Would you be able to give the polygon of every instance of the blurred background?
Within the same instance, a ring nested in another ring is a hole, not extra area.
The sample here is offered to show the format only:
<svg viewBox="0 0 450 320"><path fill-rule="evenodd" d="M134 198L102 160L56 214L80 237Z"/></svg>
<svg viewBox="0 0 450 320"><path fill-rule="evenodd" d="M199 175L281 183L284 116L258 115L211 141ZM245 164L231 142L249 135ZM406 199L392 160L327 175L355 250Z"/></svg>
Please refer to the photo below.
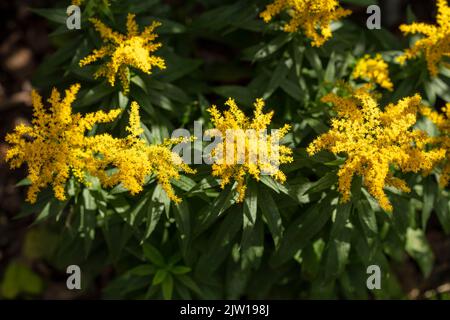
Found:
<svg viewBox="0 0 450 320"><path fill-rule="evenodd" d="M52 45L47 36L52 31L45 19L33 14L28 8L47 8L55 6L55 1L45 0L0 0L0 102L0 298L31 298L54 299L100 298L102 288L108 277L95 280L99 286L87 294L66 290L66 275L45 262L45 254L41 247L52 247L52 236L42 235L40 227L32 226L33 217L15 219L21 208L21 204L24 197L24 189L15 186L18 181L25 177L26 172L23 168L18 170L9 170L4 160L7 145L4 141L5 134L13 129L17 124L30 122L31 110L30 92L32 87L31 79L36 68L45 56L53 51ZM437 223L431 223L427 233L428 239L432 246L436 259L434 271L428 279L423 279L416 265L407 259L404 264L396 266L399 278L409 298L413 299L434 298L437 293L450 292L450 239L441 232ZM421 21L433 22L436 10L434 0L380 0L379 4L382 10L382 26L399 35L398 26L406 21L411 12ZM354 12L350 19L365 26L367 15L364 8L348 5ZM165 1L175 7L184 0ZM201 0L197 11L202 12Z"/></svg>

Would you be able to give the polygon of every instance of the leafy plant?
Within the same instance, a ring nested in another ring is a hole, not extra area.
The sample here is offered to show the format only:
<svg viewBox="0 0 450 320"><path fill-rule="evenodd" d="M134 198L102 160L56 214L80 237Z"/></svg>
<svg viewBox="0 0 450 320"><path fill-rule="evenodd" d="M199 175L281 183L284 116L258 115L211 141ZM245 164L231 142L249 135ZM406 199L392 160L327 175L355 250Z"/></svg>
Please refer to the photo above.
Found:
<svg viewBox="0 0 450 320"><path fill-rule="evenodd" d="M374 168L367 167L367 175L356 174L351 180L348 201L342 202L339 173L348 156L345 152L322 151L308 155L307 148L317 137L328 132L336 114L323 96L344 92L345 87L359 88L369 79L353 78L354 67L366 54L384 60L392 83L392 91L380 88L375 95L381 108L417 93L423 97L422 103L437 110L450 99L450 71L443 66L436 77L429 75L423 56L402 66L394 60L408 45L406 37L400 40L386 30L368 30L347 19L331 22L332 36L320 46L313 46L304 31L286 32L282 27L292 18L284 12L267 24L259 16L269 1L184 1L179 5L170 5L161 0L143 1L123 0L97 6L94 0L86 1L82 6L82 30L68 30L65 25L67 2L61 2L52 9L34 9L35 13L47 18L55 28L49 36L56 49L41 65L33 80L34 87L44 95L53 87L64 89L75 83L81 83L81 89L72 106L73 112L84 114L101 110L121 109L120 115L108 122L92 126L86 137L108 135L121 139L128 135L127 126L131 126L133 101L140 106L141 137L148 144L162 144L176 128L185 128L195 135L193 125L196 120L208 128L215 127L207 111L214 102L220 105L231 96L247 116L251 114L253 101L261 97L273 111L272 128L279 128L287 122L293 127L282 142L292 150L292 162L284 164L279 168L287 177L285 184L269 175L255 177L245 176L245 198L240 199L239 187L234 181L221 187L221 181L207 164L194 165L195 174L181 174L170 182L181 202L172 201L154 175L147 176L139 193L131 194L123 184L105 185L95 176L87 175L85 184L70 176L65 184L66 200L59 201L48 188L40 192L34 204L24 204L21 216L36 214L36 221L60 231L56 249L49 261L61 270L70 264L79 264L86 276L88 286L106 267L113 266L114 276L104 292L104 297L117 298L157 299L316 298L402 298L404 294L392 266L412 257L426 278L432 272L434 257L425 235L430 217L437 217L445 234L450 232L449 189L439 185L441 167L438 160L425 176L413 170L397 171L394 165L388 168L410 188L409 193L390 187L383 188L391 206L380 207L366 181ZM125 34L128 13L134 14L141 30L156 20L162 23L155 31L162 46L154 53L165 61L165 69L152 69L152 73L132 67L123 74L130 91L94 76L100 65L80 66L80 61L103 46L102 39L87 18L94 17L115 31ZM382 290L369 291L366 285L368 265L379 265L382 271ZM411 130L421 129L427 137L440 135L438 128L418 112ZM342 1L364 7L377 1ZM4 297L13 297L18 289L10 289ZM10 274L2 285L8 289ZM424 149L434 148L431 142Z"/></svg>

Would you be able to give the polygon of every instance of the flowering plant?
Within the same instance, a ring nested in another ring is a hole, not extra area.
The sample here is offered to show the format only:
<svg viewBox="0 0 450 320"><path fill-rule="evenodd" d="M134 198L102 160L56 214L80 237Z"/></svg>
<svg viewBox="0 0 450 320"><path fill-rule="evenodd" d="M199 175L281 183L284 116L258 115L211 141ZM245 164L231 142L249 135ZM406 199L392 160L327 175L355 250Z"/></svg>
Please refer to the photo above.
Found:
<svg viewBox="0 0 450 320"><path fill-rule="evenodd" d="M34 76L32 99L34 111L30 125L19 125L5 137L10 147L5 157L12 169L25 165L28 176L20 183L29 187L22 215L36 214L48 233L57 234L58 240L47 261L58 269L78 263L87 273L86 293L93 288L96 278L109 267L115 274L101 295L110 298L199 298L203 299L272 298L398 298L406 296L394 267L410 256L426 277L432 273L435 258L425 235L430 219L438 219L441 232L450 233L449 182L450 178L449 147L450 73L446 59L450 56L448 18L450 10L446 0L436 0L436 26L416 21L399 27L405 35L420 33L423 37L409 45L386 30L369 30L348 18L359 2L331 0L203 1L200 9L190 0L177 7L165 1L72 1L81 7L82 29L70 30L59 24L66 11L39 8L36 12L54 22L56 30L51 36L58 49L44 61ZM222 139L209 149L212 162L186 163L193 151L204 145L192 124L203 123L206 137ZM382 290L369 290L364 277L370 264L382 268ZM51 91L47 107L40 97ZM183 129L183 138L171 133Z"/></svg>

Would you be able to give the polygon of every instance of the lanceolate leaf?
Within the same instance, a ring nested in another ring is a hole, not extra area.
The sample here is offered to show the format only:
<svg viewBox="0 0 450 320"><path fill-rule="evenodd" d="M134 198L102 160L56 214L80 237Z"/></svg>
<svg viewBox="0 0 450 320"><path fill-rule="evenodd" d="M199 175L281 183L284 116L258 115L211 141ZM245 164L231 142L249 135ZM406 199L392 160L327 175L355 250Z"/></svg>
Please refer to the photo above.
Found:
<svg viewBox="0 0 450 320"><path fill-rule="evenodd" d="M200 233L207 228L219 218L222 213L223 213L232 205L234 196L232 190L233 187L231 185L227 185L223 190L210 206L210 207L206 209L203 216L200 216L200 225L196 231L196 235Z"/></svg>
<svg viewBox="0 0 450 320"><path fill-rule="evenodd" d="M218 229L214 233L211 240L209 242L208 250L201 256L196 269L199 275L208 275L214 272L223 261L229 255L233 241L242 226L242 210L238 210L237 206L227 212L225 217Z"/></svg>
<svg viewBox="0 0 450 320"><path fill-rule="evenodd" d="M248 187L246 191L246 197L244 203L244 214L248 219L250 223L250 224L254 224L256 220L257 210L257 203L258 199L257 188L255 184L251 182Z"/></svg>
<svg viewBox="0 0 450 320"><path fill-rule="evenodd" d="M285 233L279 248L275 253L271 261L275 265L281 264L294 257L297 252L305 247L309 242L323 227L327 223L331 216L333 211L331 203L336 197L335 195L330 195L318 203L311 206L305 213L299 213L300 217L291 222Z"/></svg>
<svg viewBox="0 0 450 320"><path fill-rule="evenodd" d="M179 233L179 237L181 244L183 255L187 256L190 244L191 238L191 222L190 211L188 206L186 202L182 202L175 205L174 208L175 219Z"/></svg>
<svg viewBox="0 0 450 320"><path fill-rule="evenodd" d="M241 268L246 269L249 267L258 267L264 251L264 227L260 217L252 224L244 214L243 219L244 219L243 226L242 238L240 247L241 255Z"/></svg>
<svg viewBox="0 0 450 320"><path fill-rule="evenodd" d="M276 204L271 194L267 190L266 188L262 188L258 191L260 192L258 205L262 211L265 220L271 233L276 247L278 246L281 239L284 231L283 222L280 213Z"/></svg>
<svg viewBox="0 0 450 320"><path fill-rule="evenodd" d="M349 219L352 208L352 204L348 203L343 205L338 205L336 208L334 221L331 229L327 252L326 267L326 276L327 278L339 276L343 271L348 260L351 246L350 242L351 236L351 225L349 225Z"/></svg>
<svg viewBox="0 0 450 320"><path fill-rule="evenodd" d="M434 255L422 230L418 229L414 230L415 229L408 228L406 236L406 245L405 249L417 262L424 276L427 277L431 272L433 266L434 260Z"/></svg>
<svg viewBox="0 0 450 320"><path fill-rule="evenodd" d="M170 201L160 185L158 184L155 189L152 195L150 203L147 204L147 215L145 239L149 237L152 233L156 227L166 206L170 205Z"/></svg>
<svg viewBox="0 0 450 320"><path fill-rule="evenodd" d="M143 250L144 258L145 258L150 262L159 267L163 267L165 266L165 262L164 258L158 250L153 246L147 243L143 245Z"/></svg>

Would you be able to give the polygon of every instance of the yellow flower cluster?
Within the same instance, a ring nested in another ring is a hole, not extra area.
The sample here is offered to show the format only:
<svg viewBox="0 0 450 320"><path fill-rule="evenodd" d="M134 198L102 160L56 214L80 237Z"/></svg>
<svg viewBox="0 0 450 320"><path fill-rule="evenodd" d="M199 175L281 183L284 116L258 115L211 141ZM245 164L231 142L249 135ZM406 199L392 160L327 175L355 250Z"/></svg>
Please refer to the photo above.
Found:
<svg viewBox="0 0 450 320"><path fill-rule="evenodd" d="M372 84L377 84L383 88L384 88L392 92L393 88L393 84L390 79L389 75L389 71L388 64L385 62L380 54L376 54L375 58L371 58L368 54L358 61L352 74L353 78L358 79L362 79L367 81Z"/></svg>
<svg viewBox="0 0 450 320"><path fill-rule="evenodd" d="M421 114L429 118L438 128L440 132L439 136L430 138L431 143L436 146L445 150L446 154L444 161L443 169L440 178L440 183L443 188L449 185L450 179L450 103L447 103L443 109L443 113L441 114L435 111L428 107L421 107Z"/></svg>
<svg viewBox="0 0 450 320"><path fill-rule="evenodd" d="M272 21L273 17L285 11L290 15L291 19L284 27L285 32L296 32L301 28L307 37L312 40L312 46L321 47L332 35L330 24L331 22L349 15L352 11L340 8L338 0L275 0L271 5L270 3L260 15L266 22Z"/></svg>
<svg viewBox="0 0 450 320"><path fill-rule="evenodd" d="M72 0L71 3L73 5L80 6L86 1L84 0ZM104 5L108 6L110 5L109 0L100 0L101 2L103 2ZM95 1L100 1L98 0Z"/></svg>
<svg viewBox="0 0 450 320"><path fill-rule="evenodd" d="M95 167L99 169L95 174L100 180L105 187L109 187L114 186L120 183L133 194L141 192L147 176L154 175L159 183L165 191L170 199L179 203L181 199L175 195L170 183L170 179L179 179L181 171L188 173L196 173L189 166L184 163L179 155L171 151L171 147L175 144L179 142L179 139L167 140L161 145L149 145L139 136L144 132L140 124L139 107L136 102L132 102L130 116L129 125L126 129L129 134L126 138L119 139L115 138L108 134L104 134L95 136L90 140L89 148L93 153L102 155L102 157L95 158ZM110 175L106 170L111 167L118 169Z"/></svg>
<svg viewBox="0 0 450 320"><path fill-rule="evenodd" d="M247 174L258 180L262 174L270 175L280 182L284 182L286 178L283 172L279 170L279 165L293 161L291 148L279 145L279 141L283 138L290 129L290 125L285 125L280 129L267 134L267 130L273 116L273 111L265 114L261 111L265 105L263 99L257 99L254 105L253 119L248 118L239 108L231 97L225 104L230 108L222 113L214 105L208 109L214 128L206 132L209 136L220 137L221 141L211 153L215 160L212 169L213 176L220 177L222 188L233 180L237 182L237 190L239 195L238 202L244 201Z"/></svg>
<svg viewBox="0 0 450 320"><path fill-rule="evenodd" d="M445 151L441 149L426 151L428 137L425 132L410 129L416 122L416 118L421 102L421 97L417 95L400 100L397 104L389 104L383 112L378 106L377 102L366 89L355 89L349 97L342 97L332 93L323 98L324 102L334 104L338 116L332 120L330 131L322 135L310 144L307 151L312 155L323 149L329 150L335 154L346 154L347 158L344 164L338 173L339 179L338 189L342 195L342 201L349 201L352 179L355 174L363 176L363 183L367 188L369 192L379 203L384 210L391 211L392 207L384 191L384 186L391 186L408 193L409 189L404 181L393 176L390 167L398 169L404 172L429 172L435 164L445 157Z"/></svg>
<svg viewBox="0 0 450 320"><path fill-rule="evenodd" d="M417 41L412 48L406 49L402 56L398 56L397 61L403 65L408 60L416 58L423 52L427 61L428 69L432 76L436 76L438 73L439 65L443 58L450 56L450 8L448 5L447 0L437 0L438 13L437 16L437 25L433 25L422 23L413 23L410 25L401 25L400 29L405 35L421 33L425 36ZM449 63L444 63L445 67L449 67Z"/></svg>
<svg viewBox="0 0 450 320"><path fill-rule="evenodd" d="M92 129L95 124L111 122L120 114L121 110L113 110L106 113L102 111L87 114L83 116L78 113L73 114L71 106L80 87L78 84L65 91L65 97L61 99L59 92L54 88L48 101L51 105L48 113L44 108L41 97L34 90L32 94L33 114L32 126L18 125L13 132L7 135L6 140L11 146L7 153L6 158L12 168L18 167L27 162L28 167L28 177L31 183L28 193L27 200L32 203L36 202L37 193L50 184L53 188L55 197L60 200L65 200L65 185L71 174L82 183L86 183L86 175L96 176L105 187L109 187L121 184L133 193L141 192L146 176L153 174L171 199L175 201L181 201L175 195L170 183L170 179L179 177L179 171L194 172L181 159L177 154L171 152L169 148L174 141L169 141L162 145L148 145L139 136L142 132L137 104L132 102L128 131L130 135L123 139L115 138L108 134L86 136L85 132Z"/></svg>
<svg viewBox="0 0 450 320"><path fill-rule="evenodd" d="M153 41L158 37L153 31L161 24L158 22L154 22L149 26L145 28L143 32L139 33L139 28L135 20L135 14L128 14L127 21L127 36L117 33L97 19L94 18L90 19L96 29L104 41L104 45L99 49L94 50L91 54L80 61L79 65L84 66L92 63L100 59L106 59L105 63L96 71L95 78L105 77L113 87L115 83L117 75L122 83L124 93L129 92L129 82L130 71L129 67L133 67L142 71L147 74L150 74L153 67L165 68L165 61L161 58L151 54L162 45Z"/></svg>
<svg viewBox="0 0 450 320"><path fill-rule="evenodd" d="M69 89L65 91L65 97L61 99L59 92L54 88L49 100L50 106L48 114L43 106L42 99L37 92L32 91L32 104L34 109L32 126L18 125L14 131L6 136L6 141L13 146L8 150L6 157L12 168L20 167L25 161L28 165L28 177L31 183L27 198L31 202L35 202L37 193L48 185L52 184L56 199L65 200L64 189L71 172L80 180L84 180L84 173L89 165L89 160L91 156L85 146L85 131L91 129L96 123L109 122L115 119L121 110L113 110L107 113L101 111L84 115L72 114L71 105L75 98L80 86L75 84Z"/></svg>

